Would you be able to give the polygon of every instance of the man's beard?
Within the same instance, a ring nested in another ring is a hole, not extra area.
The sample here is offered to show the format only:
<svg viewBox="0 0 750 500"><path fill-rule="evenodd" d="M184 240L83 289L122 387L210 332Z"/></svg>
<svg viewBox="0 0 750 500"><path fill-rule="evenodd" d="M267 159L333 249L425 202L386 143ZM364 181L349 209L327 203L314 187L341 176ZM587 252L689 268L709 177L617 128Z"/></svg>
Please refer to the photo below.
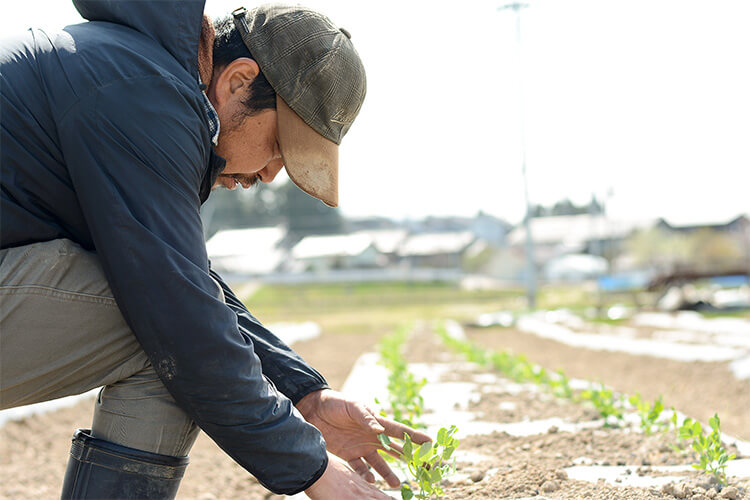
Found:
<svg viewBox="0 0 750 500"><path fill-rule="evenodd" d="M252 187L257 185L260 180L260 176L257 174L250 175L240 174L220 174L218 179L225 178L230 178L235 180L245 189ZM228 189L224 184L220 183L215 183L212 189L216 189L222 187Z"/></svg>
<svg viewBox="0 0 750 500"><path fill-rule="evenodd" d="M257 174L248 175L242 174L227 174L233 178L242 185L242 187L246 189L250 187L255 186L260 180L260 176Z"/></svg>

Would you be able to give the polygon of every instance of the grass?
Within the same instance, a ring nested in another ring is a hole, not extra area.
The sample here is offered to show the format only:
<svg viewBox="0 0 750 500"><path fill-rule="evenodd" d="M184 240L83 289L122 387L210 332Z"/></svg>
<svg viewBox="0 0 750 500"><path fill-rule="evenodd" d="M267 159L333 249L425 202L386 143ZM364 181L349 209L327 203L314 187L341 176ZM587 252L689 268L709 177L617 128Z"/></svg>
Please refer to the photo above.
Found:
<svg viewBox="0 0 750 500"><path fill-rule="evenodd" d="M710 319L715 318L739 318L750 319L750 309L738 309L740 310L726 311L699 311L702 317Z"/></svg>
<svg viewBox="0 0 750 500"><path fill-rule="evenodd" d="M594 323L602 324L606 324L612 326L618 326L627 324L630 318L621 318L613 319L606 317L593 316L595 317L585 317L586 321Z"/></svg>
<svg viewBox="0 0 750 500"><path fill-rule="evenodd" d="M495 290L468 291L449 283L368 282L364 283L285 285L264 285L241 297L256 316L265 322L300 321L316 321L327 334L354 334L358 333L385 334L403 324L422 319L450 317L460 322L473 322L479 314L504 310L518 313L527 312L525 292L519 288ZM539 310L567 308L591 322L615 326L627 324L628 319L610 319L606 317L606 310L615 303L635 308L639 304L653 304L654 297L645 292L600 294L595 286L579 285L545 285L540 288L538 296ZM750 317L750 311L736 311L728 313L703 313L705 317ZM596 307L600 315L592 317L587 313L592 307Z"/></svg>
<svg viewBox="0 0 750 500"><path fill-rule="evenodd" d="M264 322L301 321L316 321L327 334L350 334L365 333L381 335L393 330L400 325L422 319L450 317L460 322L473 322L479 314L504 310L519 314L527 311L525 292L520 288L472 291L463 290L456 285L447 283L368 282L362 283L285 285L263 285L241 297L253 313ZM603 308L616 304L632 306L638 301L649 303L644 294L609 294L601 296L595 287L580 285L569 286L545 285L539 289L538 304L540 309L567 308L583 315L586 310L598 304ZM601 319L602 323L621 324L620 320Z"/></svg>
<svg viewBox="0 0 750 500"><path fill-rule="evenodd" d="M497 291L465 291L453 285L442 283L420 283L389 282L385 283L321 284L303 285L267 285L260 288L249 298L256 307L267 308L278 308L293 303L296 309L317 310L323 307L327 310L336 310L358 308L365 306L386 307L399 307L417 304L426 305L436 305L460 302L477 302L490 303L504 298L520 296L521 290Z"/></svg>
<svg viewBox="0 0 750 500"><path fill-rule="evenodd" d="M520 309L524 302L522 290L482 291L467 291L450 284L438 283L358 283L353 284L297 285L263 285L249 296L241 297L250 310L264 322L289 321L317 321L326 332L339 333L372 332L383 333L394 329L399 325L423 318L452 316L460 320L471 320L481 313L507 308Z"/></svg>
<svg viewBox="0 0 750 500"><path fill-rule="evenodd" d="M263 285L252 294L243 298L252 311L268 321L311 319L321 316L344 316L353 312L382 317L386 315L397 317L396 324L418 318L433 317L453 317L457 319L473 319L477 314L502 310L521 312L526 310L525 291L521 288L468 291L450 283L367 282L363 283L282 285ZM636 302L651 303L643 294L612 294L600 295L595 287L580 285L563 286L557 285L546 285L540 288L538 296L538 309L566 308L581 312L593 306L605 308L615 304L634 306Z"/></svg>

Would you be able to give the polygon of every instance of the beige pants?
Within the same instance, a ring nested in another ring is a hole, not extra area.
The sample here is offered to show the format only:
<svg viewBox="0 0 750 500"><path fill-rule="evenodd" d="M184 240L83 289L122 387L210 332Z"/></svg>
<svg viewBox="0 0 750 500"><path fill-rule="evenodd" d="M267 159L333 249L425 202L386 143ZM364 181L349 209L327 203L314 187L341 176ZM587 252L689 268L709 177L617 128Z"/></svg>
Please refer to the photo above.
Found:
<svg viewBox="0 0 750 500"><path fill-rule="evenodd" d="M59 239L0 251L0 410L81 393L104 385L95 403L92 430L95 437L140 450L174 456L186 456L198 434L198 428L176 404L152 368L147 357L123 318L113 297L97 257L69 240Z"/></svg>

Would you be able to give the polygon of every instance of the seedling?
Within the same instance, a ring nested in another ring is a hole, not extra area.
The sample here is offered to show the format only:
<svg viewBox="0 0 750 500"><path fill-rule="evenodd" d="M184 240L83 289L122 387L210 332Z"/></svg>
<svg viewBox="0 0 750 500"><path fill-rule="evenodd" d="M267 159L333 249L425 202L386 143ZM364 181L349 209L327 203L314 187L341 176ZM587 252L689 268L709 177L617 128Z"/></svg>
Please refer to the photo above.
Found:
<svg viewBox="0 0 750 500"><path fill-rule="evenodd" d="M533 364L524 355L516 355L506 351L497 352L489 351L475 345L469 341L453 338L447 332L444 326L440 325L435 329L446 346L455 351L465 356L467 360L483 366L489 366L513 380L520 383L529 382L552 388L553 393L561 397L572 398L573 394L568 379L561 370L556 371L557 377L551 375L542 367Z"/></svg>
<svg viewBox="0 0 750 500"><path fill-rule="evenodd" d="M644 434L649 435L656 431L665 427L665 423L659 423L658 420L664 408L661 394L652 404L642 399L639 393L634 394L636 395L630 396L629 401L636 409L640 420L640 424Z"/></svg>
<svg viewBox="0 0 750 500"><path fill-rule="evenodd" d="M573 399L573 393L571 388L569 384L569 380L562 369L556 370L557 378L551 378L549 384L553 392L556 396L568 399Z"/></svg>
<svg viewBox="0 0 750 500"><path fill-rule="evenodd" d="M499 372L518 382L532 382L549 387L555 395L581 401L590 401L605 420L604 427L611 427L613 419L619 424L623 419L624 395L616 397L612 390L605 388L601 383L599 388L592 387L581 392L574 398L568 379L560 369L557 373L557 377L551 376L543 369L532 364L523 356L518 356L508 352L487 352L475 346L470 342L451 337L442 325L436 331L448 347L464 355L471 361L484 365L490 365ZM691 448L698 454L699 463L692 466L715 476L721 484L726 484L726 463L737 457L727 452L721 444L720 423L718 415L714 415L709 421L711 432L705 435L700 423L687 418L678 426L677 413L672 407L672 414L668 422L658 422L665 406L660 395L652 404L642 400L640 393L627 399L638 411L641 427L646 435L660 429L667 429L671 426L676 429L681 440L688 440ZM685 449L678 445L670 445L677 451L684 453Z"/></svg>
<svg viewBox="0 0 750 500"><path fill-rule="evenodd" d="M408 481L401 486L402 500L435 498L443 495L442 482L445 477L455 472L455 458L450 462L451 457L459 444L459 440L453 437L457 429L453 424L449 429L443 428L439 429L436 441L432 443L428 442L418 445L412 442L408 435L404 433L404 440L401 453L397 452L391 445L391 441L384 433L377 436L384 449L399 454L401 459L406 463L408 472L416 486L416 492Z"/></svg>
<svg viewBox="0 0 750 500"><path fill-rule="evenodd" d="M681 439L691 439L691 448L696 452L699 463L691 466L712 475L723 485L727 485L726 468L727 462L736 458L736 454L729 454L723 446L721 441L720 424L720 420L717 414L708 420L711 432L705 435L699 422L687 418L679 430Z"/></svg>
<svg viewBox="0 0 750 500"><path fill-rule="evenodd" d="M620 398L616 398L612 390L605 388L602 383L599 389L592 387L586 390L582 391L579 397L583 400L589 400L600 414L605 420L604 427L613 427L610 422L612 417L618 421L623 420L622 402Z"/></svg>
<svg viewBox="0 0 750 500"><path fill-rule="evenodd" d="M412 427L425 427L417 422L424 410L424 402L420 392L422 388L426 383L425 379L417 380L409 370L402 353L402 347L406 339L408 330L404 328L400 328L390 335L385 337L381 340L379 349L382 363L389 371L388 381L389 401L393 419ZM381 404L377 399L376 403Z"/></svg>

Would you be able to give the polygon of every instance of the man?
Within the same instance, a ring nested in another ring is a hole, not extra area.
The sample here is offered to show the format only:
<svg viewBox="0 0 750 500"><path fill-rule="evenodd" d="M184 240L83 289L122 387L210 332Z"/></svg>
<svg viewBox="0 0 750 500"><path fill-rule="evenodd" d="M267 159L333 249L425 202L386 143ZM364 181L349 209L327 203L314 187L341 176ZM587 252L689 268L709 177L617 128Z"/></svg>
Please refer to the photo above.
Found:
<svg viewBox="0 0 750 500"><path fill-rule="evenodd" d="M401 437L408 431L418 443L429 437L384 418L330 390L322 376L270 333L245 308L217 274L209 270L198 209L213 188L270 182L284 165L296 185L332 206L337 204L337 146L359 111L365 92L364 70L347 33L321 15L299 7L266 6L247 12L241 8L219 25L218 37L203 15L203 1L166 2L73 0L87 22L53 34L35 30L0 47L0 104L2 108L2 158L0 250L0 406L4 408L62 397L104 385L96 402L92 428L75 433L63 489L63 498L173 498L199 427L271 491L290 495L304 490L312 499L388 498L361 478L374 482L368 463L394 487L399 481L376 451L378 432ZM326 447L353 468L326 454Z"/></svg>

